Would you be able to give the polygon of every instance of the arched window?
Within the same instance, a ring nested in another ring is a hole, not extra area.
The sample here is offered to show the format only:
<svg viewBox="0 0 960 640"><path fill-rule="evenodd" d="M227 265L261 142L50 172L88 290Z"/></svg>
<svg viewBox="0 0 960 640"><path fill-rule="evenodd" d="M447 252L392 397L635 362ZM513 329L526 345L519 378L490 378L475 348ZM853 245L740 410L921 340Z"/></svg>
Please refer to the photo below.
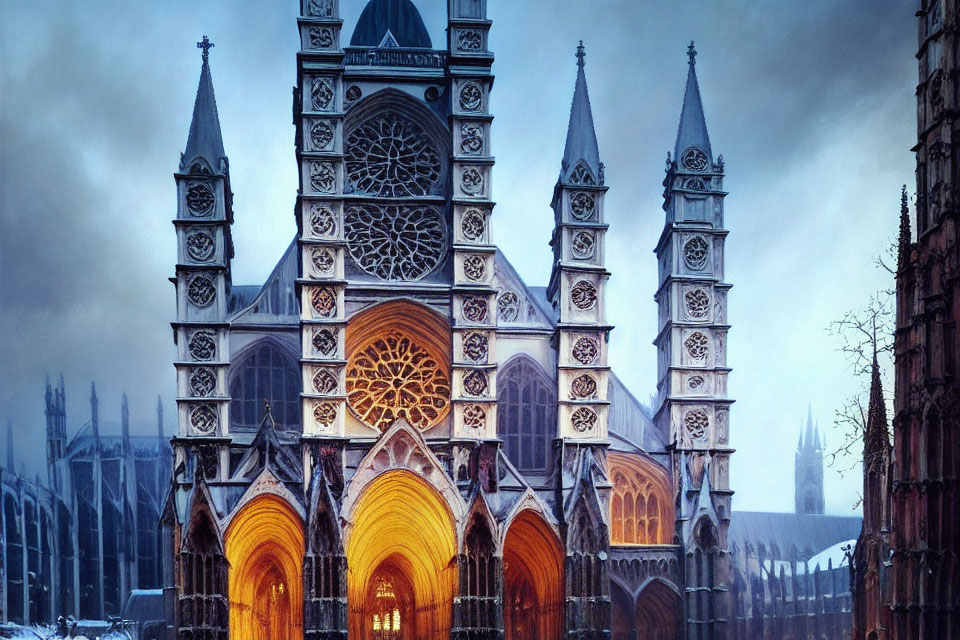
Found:
<svg viewBox="0 0 960 640"><path fill-rule="evenodd" d="M672 523L673 517L668 479L665 472L654 464L635 455L619 453L613 453L609 455L610 474L613 484L611 503L611 544L618 545L631 544L646 545L669 544L671 540Z"/></svg>
<svg viewBox="0 0 960 640"><path fill-rule="evenodd" d="M270 401L272 414L278 428L282 429L295 427L300 424L299 413L300 376L299 368L294 358L286 354L280 346L271 340L266 340L251 347L241 361L233 367L229 389L231 397L231 427L240 430L257 428L264 417L264 402Z"/></svg>
<svg viewBox="0 0 960 640"><path fill-rule="evenodd" d="M537 363L525 356L518 356L507 363L498 376L498 433L504 441L507 456L519 470L533 472L547 470L552 437L556 428L556 408L557 400L555 384Z"/></svg>

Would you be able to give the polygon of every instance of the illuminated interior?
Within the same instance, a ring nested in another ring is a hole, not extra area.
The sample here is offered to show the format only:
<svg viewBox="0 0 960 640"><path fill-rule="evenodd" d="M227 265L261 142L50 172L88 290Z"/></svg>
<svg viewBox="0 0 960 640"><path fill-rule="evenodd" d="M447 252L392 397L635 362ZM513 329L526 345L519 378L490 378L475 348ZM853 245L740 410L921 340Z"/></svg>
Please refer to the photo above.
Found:
<svg viewBox="0 0 960 640"><path fill-rule="evenodd" d="M451 393L450 328L447 321L434 312L421 305L406 301L397 301L376 306L353 317L347 326L346 345L347 362L346 387L349 407L354 416L362 422L383 432L401 417L417 429L424 430L438 424L449 414Z"/></svg>
<svg viewBox="0 0 960 640"><path fill-rule="evenodd" d="M556 640L560 638L563 612L563 568L564 554L556 535L541 516L530 510L525 510L516 517L508 530L504 546L504 621L507 640Z"/></svg>
<svg viewBox="0 0 960 640"><path fill-rule="evenodd" d="M245 506L233 519L226 533L226 556L230 566L228 587L229 597L230 638L234 640L292 640L303 638L302 609L302 561L304 554L303 524L300 517L286 501L276 496L268 494L257 497Z"/></svg>
<svg viewBox="0 0 960 640"><path fill-rule="evenodd" d="M648 545L671 544L674 516L673 503L669 489L670 484L665 470L654 463L632 454L610 453L609 458L609 468L613 486L611 498L611 545Z"/></svg>
<svg viewBox="0 0 960 640"><path fill-rule="evenodd" d="M455 524L451 513L440 494L419 476L404 470L393 470L378 476L362 491L348 520L350 524L346 545L348 568L349 633L351 638L373 640L399 639L436 640L450 638L452 601L457 584L456 543Z"/></svg>

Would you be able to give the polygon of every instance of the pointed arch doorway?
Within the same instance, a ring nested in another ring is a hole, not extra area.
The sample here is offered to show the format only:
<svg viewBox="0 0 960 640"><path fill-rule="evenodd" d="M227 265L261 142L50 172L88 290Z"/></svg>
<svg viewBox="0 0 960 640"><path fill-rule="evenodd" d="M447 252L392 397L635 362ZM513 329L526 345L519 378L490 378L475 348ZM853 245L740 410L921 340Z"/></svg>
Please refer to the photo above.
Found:
<svg viewBox="0 0 960 640"><path fill-rule="evenodd" d="M560 639L563 616L563 586L564 554L558 538L544 519L534 511L528 509L519 513L510 525L505 538L503 555L504 569L504 623L506 640L556 640Z"/></svg>
<svg viewBox="0 0 960 640"><path fill-rule="evenodd" d="M453 595L457 586L456 541L455 524L450 508L437 490L416 474L405 470L390 470L378 476L363 489L349 518L351 528L345 545L349 570L348 599L350 606L349 634L352 640L442 640L450 637Z"/></svg>
<svg viewBox="0 0 960 640"><path fill-rule="evenodd" d="M231 640L298 640L303 637L302 560L304 556L304 533L302 520L290 504L278 496L267 494L256 498L244 506L231 522L226 533L226 556L230 566L228 579L230 635Z"/></svg>

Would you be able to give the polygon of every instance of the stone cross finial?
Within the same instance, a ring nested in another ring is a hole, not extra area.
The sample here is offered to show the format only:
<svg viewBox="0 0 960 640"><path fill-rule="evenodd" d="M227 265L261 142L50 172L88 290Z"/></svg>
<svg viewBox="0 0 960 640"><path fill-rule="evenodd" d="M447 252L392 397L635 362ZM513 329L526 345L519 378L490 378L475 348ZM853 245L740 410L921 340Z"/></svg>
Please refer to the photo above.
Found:
<svg viewBox="0 0 960 640"><path fill-rule="evenodd" d="M695 65L695 60L697 53L694 46L694 42L692 39L688 48L689 65Z"/></svg>
<svg viewBox="0 0 960 640"><path fill-rule="evenodd" d="M581 39L578 46L576 56L578 60L578 66L583 67L585 63L585 48Z"/></svg>
<svg viewBox="0 0 960 640"><path fill-rule="evenodd" d="M204 35L201 41L196 44L197 48L203 49L202 57L204 63L208 63L209 50L215 46L214 43L210 42L208 36Z"/></svg>

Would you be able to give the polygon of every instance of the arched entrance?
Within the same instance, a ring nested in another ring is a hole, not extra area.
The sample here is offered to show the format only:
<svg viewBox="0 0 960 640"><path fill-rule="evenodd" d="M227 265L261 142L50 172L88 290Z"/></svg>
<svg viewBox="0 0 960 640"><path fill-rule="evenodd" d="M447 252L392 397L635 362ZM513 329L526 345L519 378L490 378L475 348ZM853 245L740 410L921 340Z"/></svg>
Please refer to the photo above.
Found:
<svg viewBox="0 0 960 640"><path fill-rule="evenodd" d="M507 533L504 545L504 621L507 640L556 640L560 637L563 609L563 552L558 539L547 523L541 516L530 510L525 510L514 519Z"/></svg>
<svg viewBox="0 0 960 640"><path fill-rule="evenodd" d="M674 640L678 639L679 623L679 614L681 605L680 596L662 581L654 580L644 588L637 600L636 609L636 628L645 634L645 638L652 640Z"/></svg>
<svg viewBox="0 0 960 640"><path fill-rule="evenodd" d="M351 516L346 546L350 616L349 632L351 639L376 640L437 640L450 638L452 603L457 584L456 539L454 520L450 510L438 491L414 473L403 470L391 470L376 477L361 493Z"/></svg>
<svg viewBox="0 0 960 640"><path fill-rule="evenodd" d="M292 640L303 638L302 560L304 555L304 536L302 520L289 503L277 496L267 494L256 498L242 508L231 522L226 534L226 556L230 566L228 583L229 589L230 639L235 640Z"/></svg>

